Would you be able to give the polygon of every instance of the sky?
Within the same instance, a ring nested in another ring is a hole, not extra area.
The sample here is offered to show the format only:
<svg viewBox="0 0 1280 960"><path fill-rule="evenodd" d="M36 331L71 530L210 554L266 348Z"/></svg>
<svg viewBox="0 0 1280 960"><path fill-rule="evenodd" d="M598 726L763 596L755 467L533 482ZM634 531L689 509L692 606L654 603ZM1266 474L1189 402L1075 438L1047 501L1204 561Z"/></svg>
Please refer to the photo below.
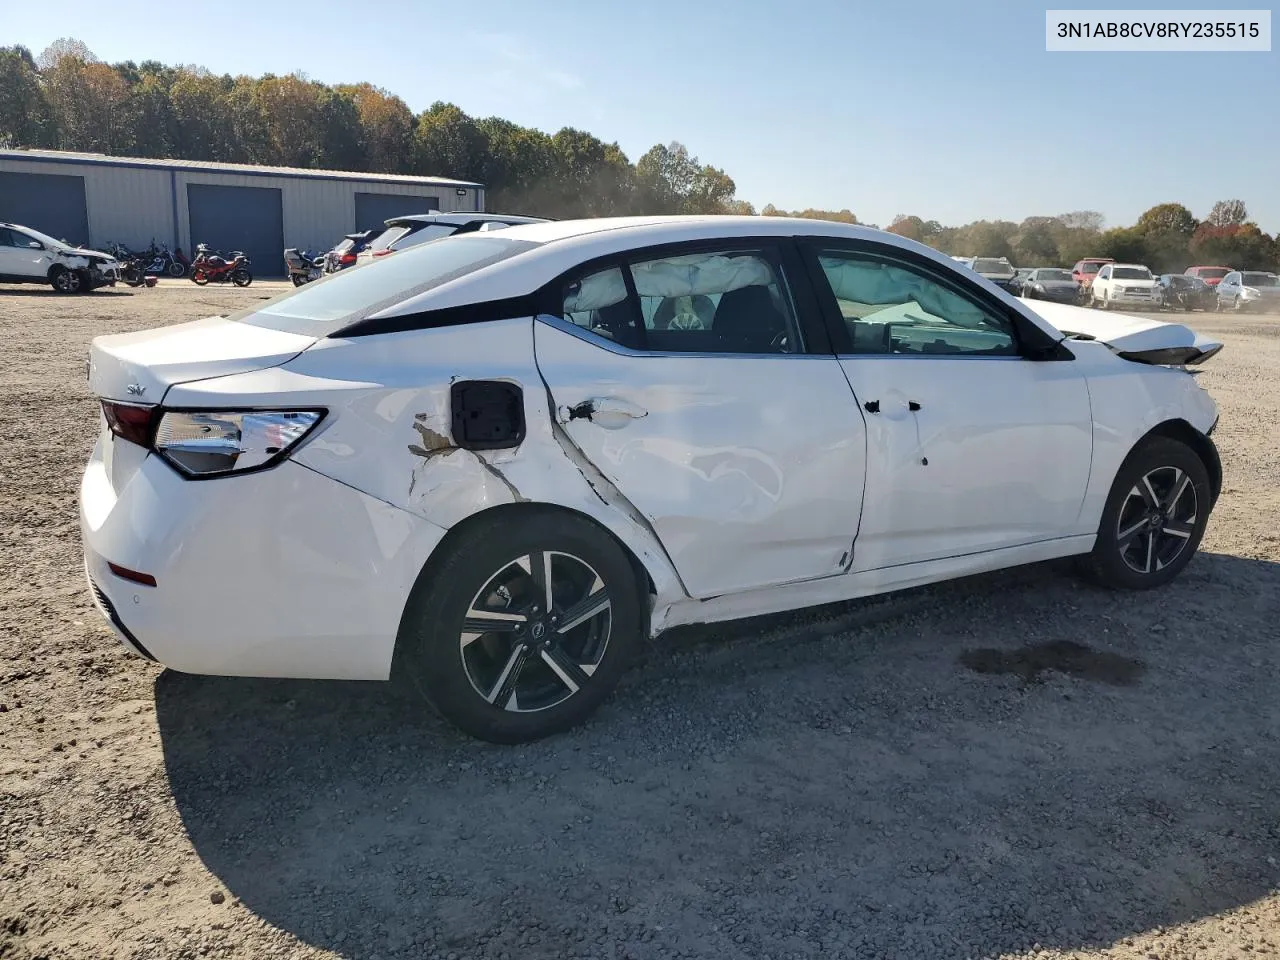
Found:
<svg viewBox="0 0 1280 960"><path fill-rule="evenodd" d="M1128 225L1155 203L1181 202L1202 218L1217 199L1241 198L1264 231L1280 231L1280 47L1265 53L1046 53L1045 6L1014 0L731 0L621 2L617 0L489 0L464 4L409 0L388 4L331 0L238 7L233 17L201 27L188 15L51 18L40 4L0 0L0 44L24 43L36 54L60 35L74 35L106 62L149 59L202 65L217 73L302 73L326 83L369 81L401 96L415 112L443 99L476 117L496 115L550 132L570 125L619 144L633 161L656 143L681 142L702 161L724 169L755 207L851 209L861 221L887 225L896 214L913 214L947 224L1095 209L1112 225Z"/></svg>

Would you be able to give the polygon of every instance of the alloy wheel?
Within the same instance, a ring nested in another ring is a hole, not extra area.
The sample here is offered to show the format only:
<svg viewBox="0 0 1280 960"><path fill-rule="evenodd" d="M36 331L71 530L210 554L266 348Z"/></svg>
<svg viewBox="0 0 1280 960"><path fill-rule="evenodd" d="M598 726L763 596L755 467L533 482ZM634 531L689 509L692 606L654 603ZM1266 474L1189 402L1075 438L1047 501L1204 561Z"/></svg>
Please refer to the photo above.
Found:
<svg viewBox="0 0 1280 960"><path fill-rule="evenodd" d="M1175 466L1162 466L1145 473L1128 493L1121 506L1117 522L1117 545L1124 563L1132 570L1141 574L1149 574L1162 570L1179 557L1193 538L1198 518L1198 500L1195 485L1187 472Z"/></svg>
<svg viewBox="0 0 1280 960"><path fill-rule="evenodd" d="M488 703L508 711L528 713L549 709L569 699L587 685L604 657L612 627L610 595L603 580L587 562L566 552L542 551L519 557L494 573L470 602L463 621L459 647L464 669L473 689Z"/></svg>

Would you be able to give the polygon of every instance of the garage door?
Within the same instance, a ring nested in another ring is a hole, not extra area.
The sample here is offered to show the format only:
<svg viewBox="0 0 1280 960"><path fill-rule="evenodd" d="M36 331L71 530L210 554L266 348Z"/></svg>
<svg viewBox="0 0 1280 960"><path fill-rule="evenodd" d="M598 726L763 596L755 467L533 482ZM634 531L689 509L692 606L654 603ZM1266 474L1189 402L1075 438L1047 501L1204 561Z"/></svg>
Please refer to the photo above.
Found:
<svg viewBox="0 0 1280 960"><path fill-rule="evenodd" d="M287 273L283 258L283 224L281 191L275 188L237 187L203 184L188 184L187 192L191 245L193 250L200 242L228 254L234 250L243 250L252 260L251 270L255 276L283 276Z"/></svg>
<svg viewBox="0 0 1280 960"><path fill-rule="evenodd" d="M89 241L84 177L75 176L8 172L0 172L0 220L30 227L76 246L88 245Z"/></svg>
<svg viewBox="0 0 1280 960"><path fill-rule="evenodd" d="M440 198L436 196L409 196L365 193L357 192L355 196L356 230L381 229L385 220L398 216L427 213L440 209Z"/></svg>

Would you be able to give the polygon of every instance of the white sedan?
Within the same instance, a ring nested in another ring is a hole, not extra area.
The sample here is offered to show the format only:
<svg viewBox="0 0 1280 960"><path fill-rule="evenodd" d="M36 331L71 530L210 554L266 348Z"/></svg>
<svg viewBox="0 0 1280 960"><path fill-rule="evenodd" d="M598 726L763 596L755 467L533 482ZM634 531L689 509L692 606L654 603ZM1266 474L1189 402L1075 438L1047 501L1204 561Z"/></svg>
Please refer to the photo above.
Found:
<svg viewBox="0 0 1280 960"><path fill-rule="evenodd" d="M504 743L539 738L582 721L604 700L645 638L678 624L727 620L879 593L1025 563L1075 555L1099 582L1136 589L1166 584L1192 559L1221 486L1213 401L1186 370L1222 347L1181 325L1016 299L947 257L890 233L813 220L711 216L551 222L450 238L306 286L241 313L93 341L89 381L102 406L102 428L80 487L86 569L96 602L129 649L183 672L366 680L408 674L443 715L469 734Z"/></svg>

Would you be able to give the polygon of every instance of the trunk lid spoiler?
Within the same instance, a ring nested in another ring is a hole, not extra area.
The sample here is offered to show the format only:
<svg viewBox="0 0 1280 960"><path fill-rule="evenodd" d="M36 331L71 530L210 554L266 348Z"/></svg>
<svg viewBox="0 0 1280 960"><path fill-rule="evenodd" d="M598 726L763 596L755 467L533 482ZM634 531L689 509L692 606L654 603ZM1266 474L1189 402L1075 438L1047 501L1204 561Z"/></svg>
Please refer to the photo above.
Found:
<svg viewBox="0 0 1280 960"><path fill-rule="evenodd" d="M1202 363L1217 354L1223 347L1222 343L1200 334L1182 323L1171 323L1134 315L1100 311L1082 307L1045 301L1022 301L1026 306L1048 323L1068 337L1101 341L1122 357L1131 361L1159 365L1194 365Z"/></svg>
<svg viewBox="0 0 1280 960"><path fill-rule="evenodd" d="M216 316L186 323L127 334L100 336L91 341L88 375L90 390L100 398L141 404L158 404L173 384L254 371L283 364L316 342L316 337L279 331Z"/></svg>

